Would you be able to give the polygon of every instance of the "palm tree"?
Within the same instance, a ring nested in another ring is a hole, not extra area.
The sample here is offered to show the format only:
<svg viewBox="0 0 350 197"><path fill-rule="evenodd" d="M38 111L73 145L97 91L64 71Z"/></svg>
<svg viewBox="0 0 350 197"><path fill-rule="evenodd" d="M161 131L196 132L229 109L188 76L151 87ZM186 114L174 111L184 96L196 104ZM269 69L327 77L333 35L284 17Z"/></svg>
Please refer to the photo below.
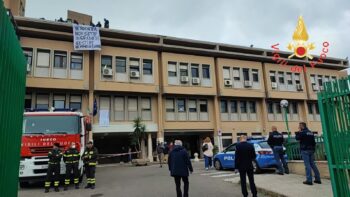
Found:
<svg viewBox="0 0 350 197"><path fill-rule="evenodd" d="M136 145L135 147L137 152L140 151L141 151L141 154L138 154L139 156L140 158L140 155L142 160L145 156L145 144L146 132L145 134L146 127L144 123L143 123L141 118L139 117L138 117L133 120L133 126L134 130L132 140Z"/></svg>

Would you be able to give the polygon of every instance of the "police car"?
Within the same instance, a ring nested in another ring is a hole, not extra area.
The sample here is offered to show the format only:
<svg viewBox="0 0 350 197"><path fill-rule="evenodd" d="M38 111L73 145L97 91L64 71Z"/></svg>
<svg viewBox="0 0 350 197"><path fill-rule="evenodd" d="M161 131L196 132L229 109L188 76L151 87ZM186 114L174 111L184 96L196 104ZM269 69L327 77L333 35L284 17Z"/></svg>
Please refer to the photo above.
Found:
<svg viewBox="0 0 350 197"><path fill-rule="evenodd" d="M255 161L253 161L254 171L256 173L260 173L262 169L276 167L276 161L273 154L271 147L268 145L266 140L248 140L248 144L249 143L253 144L255 149L256 153L257 156ZM214 156L214 165L217 170L228 169L233 169L236 167L234 166L235 152L237 143L234 143L227 147L224 151L219 153ZM284 155L285 159L287 159L287 155Z"/></svg>

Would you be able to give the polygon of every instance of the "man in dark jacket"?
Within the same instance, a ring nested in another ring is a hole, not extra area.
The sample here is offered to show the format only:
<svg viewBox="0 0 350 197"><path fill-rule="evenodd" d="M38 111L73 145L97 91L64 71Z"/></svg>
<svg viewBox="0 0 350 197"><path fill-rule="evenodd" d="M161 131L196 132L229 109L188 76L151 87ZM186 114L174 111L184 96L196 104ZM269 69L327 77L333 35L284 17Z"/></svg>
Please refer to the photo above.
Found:
<svg viewBox="0 0 350 197"><path fill-rule="evenodd" d="M304 161L305 169L306 173L306 177L307 181L302 182L307 185L312 185L312 177L311 168L313 171L315 176L315 180L314 183L321 184L320 174L318 169L315 163L315 156L314 156L316 144L314 134L307 128L306 123L302 122L300 123L299 124L299 128L300 132L296 133L296 140L300 141L300 148L302 157Z"/></svg>
<svg viewBox="0 0 350 197"><path fill-rule="evenodd" d="M87 178L87 185L85 188L85 189L89 188L94 189L95 187L96 180L95 177L95 173L97 161L97 153L98 155L97 149L93 146L93 142L91 141L89 141L85 150L82 156L83 161L84 163L86 176Z"/></svg>
<svg viewBox="0 0 350 197"><path fill-rule="evenodd" d="M181 179L183 180L184 186L184 197L188 197L190 195L188 194L189 188L189 179L188 181L189 172L189 170L191 174L193 171L192 165L189 156L187 152L182 146L182 142L179 140L175 140L175 144L174 149L170 152L168 162L169 170L171 174L172 178L173 176L175 181L176 187L177 197L182 197L181 184Z"/></svg>
<svg viewBox="0 0 350 197"><path fill-rule="evenodd" d="M48 154L49 161L48 162L48 166L47 175L45 183L45 193L48 193L50 188L51 182L54 182L54 187L56 192L60 191L59 190L59 184L60 168L60 164L62 157L62 153L60 149L59 148L59 143L54 143L53 148Z"/></svg>
<svg viewBox="0 0 350 197"><path fill-rule="evenodd" d="M70 148L66 150L63 156L63 159L66 165L66 173L64 190L67 190L70 183L70 180L73 173L74 178L74 182L76 190L77 189L79 189L79 166L80 154L76 147L76 143L72 142Z"/></svg>
<svg viewBox="0 0 350 197"><path fill-rule="evenodd" d="M287 163L284 157L283 143L284 141L283 135L279 132L278 133L277 128L276 126L272 126L272 130L271 134L270 134L267 142L270 146L273 151L274 156L276 161L278 170L278 174L283 175L284 173L289 174L289 171ZM283 168L282 166L283 163Z"/></svg>
<svg viewBox="0 0 350 197"><path fill-rule="evenodd" d="M243 136L240 136L240 143L236 144L235 161L235 165L236 173L238 170L240 174L241 186L242 193L244 197L247 197L248 195L246 183L246 175L248 175L249 182L251 191L253 195L253 197L257 197L257 192L254 180L254 174L253 169L254 169L252 164L255 159L256 159L256 155L255 150L253 145L247 142L247 138L245 135L241 135Z"/></svg>
<svg viewBox="0 0 350 197"><path fill-rule="evenodd" d="M164 159L164 147L163 143L161 143L159 142L156 149L157 151L159 162L161 169L162 167L162 166Z"/></svg>

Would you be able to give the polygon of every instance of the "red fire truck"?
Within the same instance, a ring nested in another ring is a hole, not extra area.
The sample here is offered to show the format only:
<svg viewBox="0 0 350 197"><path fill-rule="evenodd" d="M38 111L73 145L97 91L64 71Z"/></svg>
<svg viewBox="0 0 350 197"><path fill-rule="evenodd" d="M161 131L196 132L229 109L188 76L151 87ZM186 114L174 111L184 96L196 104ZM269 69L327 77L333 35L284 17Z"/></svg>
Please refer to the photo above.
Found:
<svg viewBox="0 0 350 197"><path fill-rule="evenodd" d="M69 148L71 142L75 142L79 151L82 154L84 150L86 142L88 139L88 130L91 131L91 125L89 119L84 117L82 113L78 112L63 111L59 112L25 112L23 120L23 132L21 148L21 157L19 169L19 179L21 187L28 185L29 182L40 181L45 179L48 166L48 152L51 150L54 143L59 143L61 151L64 151ZM62 159L61 164L61 174L65 174L65 166ZM83 165L81 161L78 163L82 178L83 170Z"/></svg>

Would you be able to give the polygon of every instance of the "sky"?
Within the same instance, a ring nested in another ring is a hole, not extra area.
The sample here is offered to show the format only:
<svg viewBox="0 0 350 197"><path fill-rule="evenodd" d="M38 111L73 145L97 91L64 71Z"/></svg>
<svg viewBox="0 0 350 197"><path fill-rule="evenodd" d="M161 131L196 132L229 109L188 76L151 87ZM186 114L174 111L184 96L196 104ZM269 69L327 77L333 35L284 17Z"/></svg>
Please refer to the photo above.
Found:
<svg viewBox="0 0 350 197"><path fill-rule="evenodd" d="M106 17L110 23L110 28L138 32L177 37L245 46L253 45L258 48L271 49L271 45L278 43L281 50L287 50L287 44L292 41L292 35L296 27L298 17L302 15L304 19L309 36L308 42L315 42L316 48L310 53L320 55L322 50L322 43L326 41L330 44L327 56L341 58L350 57L350 0L295 0L291 1L273 0L159 0L63 0L56 1L49 0L27 0L26 17L41 18L52 20L62 17L66 19L68 9L93 16L93 22L102 21Z"/></svg>

